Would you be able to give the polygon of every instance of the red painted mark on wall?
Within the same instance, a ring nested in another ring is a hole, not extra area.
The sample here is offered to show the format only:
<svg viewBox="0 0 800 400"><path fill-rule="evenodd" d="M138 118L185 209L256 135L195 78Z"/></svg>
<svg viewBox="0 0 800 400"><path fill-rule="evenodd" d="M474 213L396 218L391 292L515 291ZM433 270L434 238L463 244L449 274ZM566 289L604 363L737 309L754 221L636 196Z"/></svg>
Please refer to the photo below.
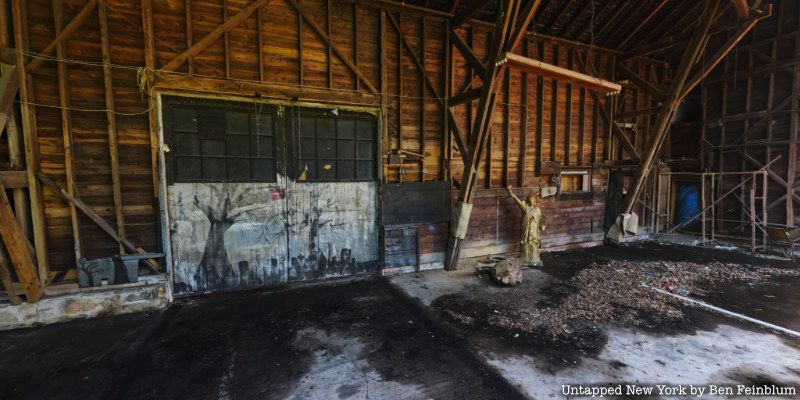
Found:
<svg viewBox="0 0 800 400"><path fill-rule="evenodd" d="M281 188L273 188L271 194L272 201L273 200L280 200L285 198L285 190Z"/></svg>

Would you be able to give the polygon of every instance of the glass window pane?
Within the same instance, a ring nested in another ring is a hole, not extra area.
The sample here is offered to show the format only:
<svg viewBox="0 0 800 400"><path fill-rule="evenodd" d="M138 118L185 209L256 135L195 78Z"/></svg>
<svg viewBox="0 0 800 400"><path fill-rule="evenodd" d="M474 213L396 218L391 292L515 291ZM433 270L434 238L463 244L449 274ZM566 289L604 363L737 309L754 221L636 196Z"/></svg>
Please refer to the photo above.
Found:
<svg viewBox="0 0 800 400"><path fill-rule="evenodd" d="M248 181L251 179L250 160L248 159L243 159L229 158L226 160L227 164L227 176L229 181Z"/></svg>
<svg viewBox="0 0 800 400"><path fill-rule="evenodd" d="M337 180L342 180L351 181L355 179L355 161L345 160L337 160Z"/></svg>
<svg viewBox="0 0 800 400"><path fill-rule="evenodd" d="M173 117L172 126L174 131L193 132L198 132L197 123L197 111L194 109L177 107L173 109Z"/></svg>
<svg viewBox="0 0 800 400"><path fill-rule="evenodd" d="M370 120L360 119L356 121L356 128L357 138L363 140L374 140L375 138L374 127L374 123Z"/></svg>
<svg viewBox="0 0 800 400"><path fill-rule="evenodd" d="M251 144L251 155L254 157L275 157L274 141L274 137L262 136L250 136Z"/></svg>
<svg viewBox="0 0 800 400"><path fill-rule="evenodd" d="M250 121L249 114L245 112L233 111L226 111L226 119L227 123L226 132L229 134L249 134L250 130L249 119Z"/></svg>
<svg viewBox="0 0 800 400"><path fill-rule="evenodd" d="M355 159L355 144L353 140L337 140L337 159Z"/></svg>
<svg viewBox="0 0 800 400"><path fill-rule="evenodd" d="M247 136L239 135L229 135L226 139L227 145L226 152L227 156L232 157L250 157L250 141Z"/></svg>
<svg viewBox="0 0 800 400"><path fill-rule="evenodd" d="M225 142L220 140L201 140L202 154L204 156L225 156Z"/></svg>
<svg viewBox="0 0 800 400"><path fill-rule="evenodd" d="M317 164L317 176L319 180L331 181L336 179L336 162L333 160L320 160Z"/></svg>
<svg viewBox="0 0 800 400"><path fill-rule="evenodd" d="M226 111L212 108L204 108L197 114L198 124L198 129L202 139L222 139L225 133L226 125L226 117L225 112Z"/></svg>
<svg viewBox="0 0 800 400"><path fill-rule="evenodd" d="M299 152L302 159L312 159L316 157L316 140L311 138L300 138L300 150Z"/></svg>
<svg viewBox="0 0 800 400"><path fill-rule="evenodd" d="M315 118L308 116L304 116L300 118L299 131L300 129L299 136L304 137L316 137L316 131Z"/></svg>
<svg viewBox="0 0 800 400"><path fill-rule="evenodd" d="M256 182L271 182L275 181L274 168L274 160L270 159L253 159L252 162L252 180Z"/></svg>
<svg viewBox="0 0 800 400"><path fill-rule="evenodd" d="M226 164L224 158L202 158L202 171L203 181L215 182L226 181Z"/></svg>
<svg viewBox="0 0 800 400"><path fill-rule="evenodd" d="M274 136L274 115L271 113L262 113L257 117L253 116L251 127L251 134L256 135L263 135Z"/></svg>
<svg viewBox="0 0 800 400"><path fill-rule="evenodd" d="M195 181L201 181L201 165L200 158L196 157L175 157L175 180L180 182Z"/></svg>
<svg viewBox="0 0 800 400"><path fill-rule="evenodd" d="M332 139L317 139L317 158L336 158L336 140Z"/></svg>
<svg viewBox="0 0 800 400"><path fill-rule="evenodd" d="M374 142L370 141L357 141L357 158L361 160L372 160L374 156Z"/></svg>
<svg viewBox="0 0 800 400"><path fill-rule="evenodd" d="M200 155L200 145L198 135L194 133L176 133L175 138L175 149L172 149L176 155Z"/></svg>
<svg viewBox="0 0 800 400"><path fill-rule="evenodd" d="M374 169L372 161L358 161L357 163L356 180L374 180Z"/></svg>
<svg viewBox="0 0 800 400"><path fill-rule="evenodd" d="M335 120L332 118L327 118L321 117L316 119L316 129L317 137L334 138L336 134L335 127Z"/></svg>
<svg viewBox="0 0 800 400"><path fill-rule="evenodd" d="M336 125L337 123L337 138L342 139L353 139L355 136L355 121L351 119L338 119Z"/></svg>

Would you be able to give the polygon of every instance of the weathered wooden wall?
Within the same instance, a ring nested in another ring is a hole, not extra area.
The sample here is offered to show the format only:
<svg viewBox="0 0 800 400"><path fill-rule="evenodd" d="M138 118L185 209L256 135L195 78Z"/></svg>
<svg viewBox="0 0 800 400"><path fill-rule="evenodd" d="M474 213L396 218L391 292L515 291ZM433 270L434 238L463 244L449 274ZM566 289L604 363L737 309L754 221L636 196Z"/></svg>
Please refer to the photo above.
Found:
<svg viewBox="0 0 800 400"><path fill-rule="evenodd" d="M422 161L384 167L385 181L459 180L463 167L458 152L446 132L444 99L448 90L454 93L472 73L458 50L449 48L447 20L437 15L380 7L374 3L331 0L273 0L266 3L184 63L173 60L251 4L249 0L106 0L98 2L86 20L56 53L39 57L41 63L31 74L35 125L42 170L82 199L108 221L115 221L124 235L149 251L160 248L159 226L155 92L210 96L245 101L267 99L365 107L383 111L383 146L386 153L401 149L425 155ZM518 222L506 194L498 190L508 184L533 188L551 184L537 172L540 161L555 160L566 166L591 169L593 195L580 199L549 199L544 207L553 220L544 242L559 245L595 240L601 226L606 172L601 165L606 161L630 158L601 116L601 102L609 113L644 126L653 116L635 112L653 106L652 98L632 88L619 97L594 99L591 93L564 83L512 71L503 81L493 117L491 143L479 182L484 191L472 222L476 228L465 248L514 247ZM119 248L97 227L50 192L45 192L48 265L53 272L67 267L73 256L101 256L116 252ZM27 14L18 30L28 36L24 51L34 55L42 51L89 0L15 0ZM548 62L613 79L614 52L541 37L528 37L517 51ZM428 255L442 253L447 233L446 223L421 227L421 252ZM483 56L490 29L481 24L460 28L457 33ZM630 68L660 83L661 66L641 61ZM471 104L454 108L462 131L468 128ZM639 152L646 142L641 133L627 131ZM483 231L483 218L495 220L493 232ZM450 57L453 69L445 68Z"/></svg>
<svg viewBox="0 0 800 400"><path fill-rule="evenodd" d="M800 167L797 150L798 134L798 87L800 79L800 7L795 0L778 0L773 2L775 7L774 15L758 24L751 32L703 84L703 97L702 158L704 168L714 171L732 172L757 170L776 158L781 157L768 167L769 174L767 200L768 224L800 226ZM721 203L716 213L724 220L719 225L724 230L734 232L749 225L749 217L743 214L743 205L736 196L748 201L745 191L739 191ZM717 191L722 194L741 182L740 177L726 177ZM722 42L726 38L721 35L715 39ZM760 205L756 214L761 216ZM742 189L749 190L749 185Z"/></svg>

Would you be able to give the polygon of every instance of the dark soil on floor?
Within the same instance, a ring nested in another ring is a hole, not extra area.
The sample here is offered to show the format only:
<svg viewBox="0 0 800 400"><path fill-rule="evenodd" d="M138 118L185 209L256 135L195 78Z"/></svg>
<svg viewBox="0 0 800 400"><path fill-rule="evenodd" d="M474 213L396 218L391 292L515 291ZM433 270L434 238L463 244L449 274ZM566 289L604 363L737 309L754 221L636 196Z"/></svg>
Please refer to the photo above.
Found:
<svg viewBox="0 0 800 400"><path fill-rule="evenodd" d="M298 382L309 370L314 349L296 345L296 333L308 327L362 341L365 351L361 356L383 379L418 385L425 392L422 398L519 398L519 394L502 380L477 364L464 346L421 316L406 300L394 295L382 279L343 284L278 291L254 291L213 295L180 300L161 312L110 317L0 333L0 398L9 399L217 399L223 378L231 399L277 399L292 395ZM358 392L358 387L342 385L330 393L330 398L346 398Z"/></svg>
<svg viewBox="0 0 800 400"><path fill-rule="evenodd" d="M797 263L753 257L737 252L648 242L623 246L604 246L587 249L543 254L545 282L539 285L526 284L500 292L485 293L481 291L465 292L440 296L432 304L443 316L480 343L501 354L529 354L543 360L545 367L553 371L577 365L582 357L594 357L601 352L607 341L607 327L611 325L638 329L658 335L692 334L697 330L711 330L721 321L747 329L758 329L754 325L721 318L708 312L687 307L676 301L641 286L643 280L650 280L649 284L656 286L677 267L676 274L684 279L677 284L691 296L722 307L726 307L777 324L786 323L790 328L798 323L798 307L784 306L800 302L794 290L800 282Z"/></svg>

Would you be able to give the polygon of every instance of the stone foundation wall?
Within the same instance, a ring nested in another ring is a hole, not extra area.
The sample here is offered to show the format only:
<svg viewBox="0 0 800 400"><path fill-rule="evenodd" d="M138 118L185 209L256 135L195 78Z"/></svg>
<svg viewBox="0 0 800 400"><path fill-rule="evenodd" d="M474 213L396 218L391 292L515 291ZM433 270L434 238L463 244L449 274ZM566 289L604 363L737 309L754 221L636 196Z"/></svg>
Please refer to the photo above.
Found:
<svg viewBox="0 0 800 400"><path fill-rule="evenodd" d="M127 286L103 287L92 289L82 289L65 293L60 293L56 290L46 290L46 296L36 303L23 303L19 305L0 306L0 330L7 330L81 319L161 309L169 303L168 283L165 277L156 277L144 282Z"/></svg>

